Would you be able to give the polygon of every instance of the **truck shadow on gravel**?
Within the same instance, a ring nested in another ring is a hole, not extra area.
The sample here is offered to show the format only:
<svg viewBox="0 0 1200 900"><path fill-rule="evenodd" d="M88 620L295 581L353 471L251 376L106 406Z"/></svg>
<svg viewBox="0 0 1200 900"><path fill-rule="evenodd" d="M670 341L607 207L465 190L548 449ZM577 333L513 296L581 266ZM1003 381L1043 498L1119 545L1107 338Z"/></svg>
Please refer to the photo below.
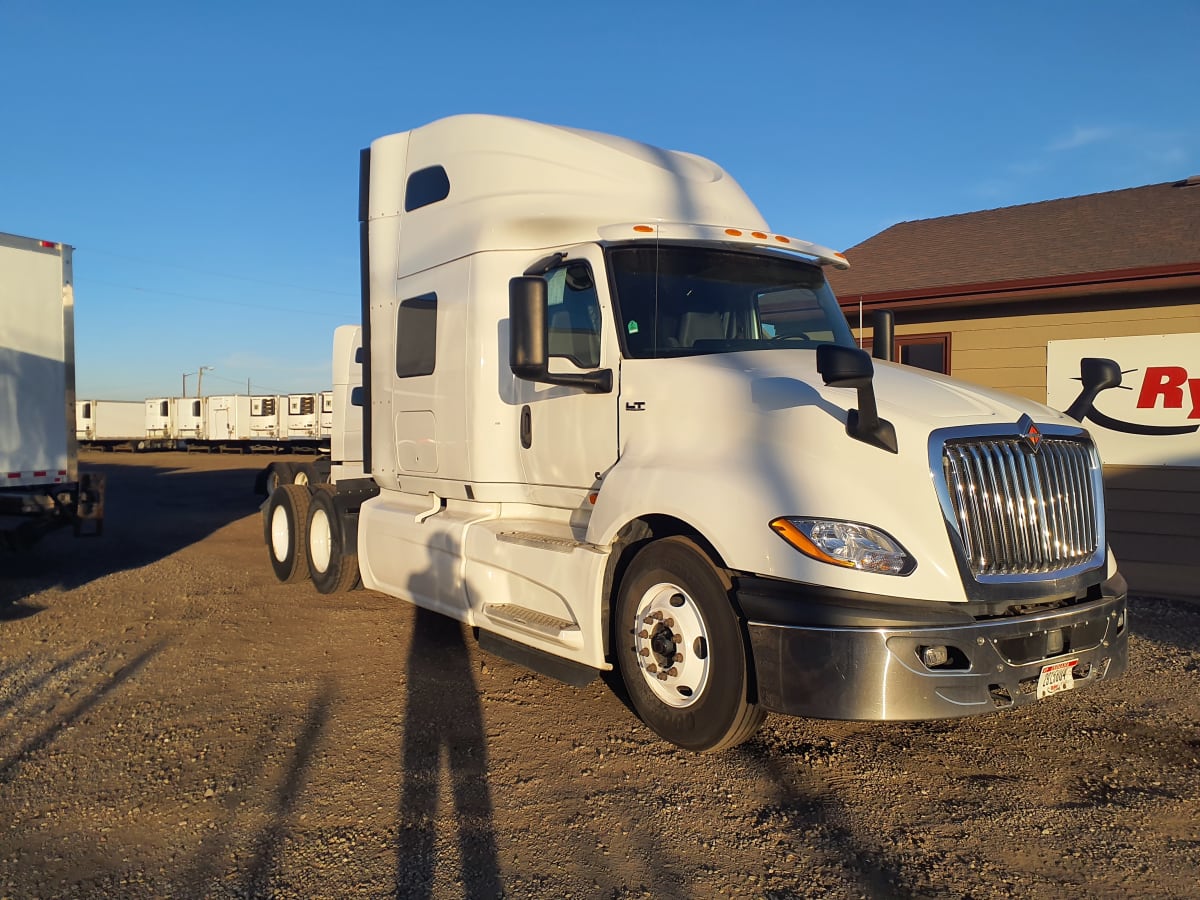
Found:
<svg viewBox="0 0 1200 900"><path fill-rule="evenodd" d="M445 762L453 801L462 893L466 898L491 898L503 895L493 823L493 808L488 779L487 749L481 706L460 622L417 607L407 671L407 698L403 737L403 779L396 846L395 895L399 897L433 897L437 867L437 835L438 813L439 787Z"/></svg>
<svg viewBox="0 0 1200 900"><path fill-rule="evenodd" d="M1146 638L1153 641L1169 644L1183 650L1200 651L1200 603L1186 600L1131 596L1129 600L1129 620L1132 635Z"/></svg>
<svg viewBox="0 0 1200 900"><path fill-rule="evenodd" d="M313 762L326 730L337 691L332 679L324 678L309 703L298 734L290 740L283 716L272 716L262 725L234 768L233 789L221 793L220 826L206 838L188 868L182 883L196 887L195 896L211 896L229 888L236 877L238 897L268 897L276 895L273 884L279 869L279 858L284 845L292 835L295 808L301 799ZM252 837L239 830L246 800L258 796L258 784L277 778L275 786L263 808L264 821ZM232 847L242 851L248 849L249 858L237 861L236 876L228 871ZM275 754L286 756L282 771L277 776L268 761Z"/></svg>
<svg viewBox="0 0 1200 900"><path fill-rule="evenodd" d="M0 764L0 785L6 784L15 778L24 760L48 747L66 730L71 728L111 694L139 672L168 645L169 639L164 637L153 643L91 688L85 691L79 699L61 712L56 711L48 723L13 747L0 747L4 755ZM0 715L14 717L17 711L28 713L28 707L44 701L46 686L55 680L56 676L68 675L86 661L88 651L81 651L70 657L59 661L23 685L11 687L7 684L13 674L12 670L6 670L0 678L0 693L6 698L0 709Z"/></svg>
<svg viewBox="0 0 1200 900"><path fill-rule="evenodd" d="M165 461L147 465L108 463L87 459L81 461L80 469L107 475L106 517L102 536L74 538L69 528L59 529L25 552L0 554L0 620L33 615L42 606L20 602L26 598L52 588L71 590L110 574L145 566L197 542L225 526L257 511L260 501L252 491L256 468L245 467L205 470L182 468Z"/></svg>

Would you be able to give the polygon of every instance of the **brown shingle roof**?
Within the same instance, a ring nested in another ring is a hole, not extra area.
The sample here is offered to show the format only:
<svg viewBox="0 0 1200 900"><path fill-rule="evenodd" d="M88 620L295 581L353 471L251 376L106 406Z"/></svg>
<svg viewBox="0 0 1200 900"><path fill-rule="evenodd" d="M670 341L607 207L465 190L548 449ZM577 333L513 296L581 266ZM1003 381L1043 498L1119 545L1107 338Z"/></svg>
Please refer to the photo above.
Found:
<svg viewBox="0 0 1200 900"><path fill-rule="evenodd" d="M1192 266L1200 272L1200 179L1187 180L897 224L845 252L853 267L848 271L828 271L833 289L844 302L861 295L932 290L959 285L1007 284L1123 270L1150 270Z"/></svg>

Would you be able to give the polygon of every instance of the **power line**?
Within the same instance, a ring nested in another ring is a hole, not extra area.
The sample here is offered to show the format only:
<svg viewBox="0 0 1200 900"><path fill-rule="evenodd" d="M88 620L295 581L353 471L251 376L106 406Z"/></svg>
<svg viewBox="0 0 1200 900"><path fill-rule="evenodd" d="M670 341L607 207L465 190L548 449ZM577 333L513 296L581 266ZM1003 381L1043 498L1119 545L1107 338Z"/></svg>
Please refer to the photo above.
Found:
<svg viewBox="0 0 1200 900"><path fill-rule="evenodd" d="M352 293L272 281L176 264L144 259L115 253L105 250L93 248L89 248L88 252L96 253L101 255L132 262L157 266L247 282L340 297L354 298L358 295Z"/></svg>
<svg viewBox="0 0 1200 900"><path fill-rule="evenodd" d="M345 316L329 311L317 311L300 309L293 307L283 307L234 301L129 285L125 285L100 279L88 278L89 283L114 287L123 290L166 297L172 297L204 303L211 303L237 307L293 314L305 315L342 320Z"/></svg>

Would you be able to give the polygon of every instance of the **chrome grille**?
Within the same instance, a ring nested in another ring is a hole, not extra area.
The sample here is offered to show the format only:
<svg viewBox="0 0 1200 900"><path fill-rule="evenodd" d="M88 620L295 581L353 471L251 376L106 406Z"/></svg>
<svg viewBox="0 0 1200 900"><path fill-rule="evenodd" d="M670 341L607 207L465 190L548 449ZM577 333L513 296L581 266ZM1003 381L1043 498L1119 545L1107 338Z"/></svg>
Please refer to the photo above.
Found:
<svg viewBox="0 0 1200 900"><path fill-rule="evenodd" d="M1102 528L1098 478L1099 460L1092 444L1085 440L1042 438L1039 452L1033 454L1022 439L1004 437L949 441L943 447L943 467L946 486L971 569L976 576L1017 575L1055 572L1085 563L1096 555Z"/></svg>

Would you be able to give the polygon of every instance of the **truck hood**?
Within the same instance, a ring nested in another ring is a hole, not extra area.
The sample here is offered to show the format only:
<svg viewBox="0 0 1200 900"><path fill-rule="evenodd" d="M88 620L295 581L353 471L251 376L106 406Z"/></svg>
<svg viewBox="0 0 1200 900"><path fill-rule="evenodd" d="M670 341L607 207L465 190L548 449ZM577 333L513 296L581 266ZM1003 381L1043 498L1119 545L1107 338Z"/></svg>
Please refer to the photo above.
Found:
<svg viewBox="0 0 1200 900"><path fill-rule="evenodd" d="M984 425L1003 435L1016 435L1022 414L1042 425L1078 425L1063 414L1027 400L896 364L876 362L874 384L880 416L894 424L899 451L894 454L850 437L846 432L847 413L858 406L856 390L826 387L817 371L814 350L770 350L752 352L623 362L620 377L620 460L604 480L588 531L601 543L615 535L625 514L606 506L607 485L622 481L619 495L640 497L639 515L668 515L698 529L731 569L879 594L948 600L966 599L935 487L930 458L930 435L935 430ZM781 516L810 516L866 523L892 534L918 561L913 574L902 577L856 572L808 560L769 531L769 521Z"/></svg>
<svg viewBox="0 0 1200 900"><path fill-rule="evenodd" d="M675 427L705 431L716 428L722 416L739 429L779 432L781 437L796 438L817 432L827 439L843 433L848 411L858 406L856 390L825 386L816 368L816 352L811 350L773 350L652 360L627 360L622 367L621 396L622 402L666 404L652 419L661 422L665 414ZM1042 424L1076 424L1062 412L1020 397L974 385L920 369L875 360L874 388L880 416L892 422L901 440L919 447L901 446L901 453L918 449L923 459L930 430L958 425L1014 425L1023 414ZM632 416L623 417L631 438L640 431ZM690 424L680 421L691 414L699 418Z"/></svg>

